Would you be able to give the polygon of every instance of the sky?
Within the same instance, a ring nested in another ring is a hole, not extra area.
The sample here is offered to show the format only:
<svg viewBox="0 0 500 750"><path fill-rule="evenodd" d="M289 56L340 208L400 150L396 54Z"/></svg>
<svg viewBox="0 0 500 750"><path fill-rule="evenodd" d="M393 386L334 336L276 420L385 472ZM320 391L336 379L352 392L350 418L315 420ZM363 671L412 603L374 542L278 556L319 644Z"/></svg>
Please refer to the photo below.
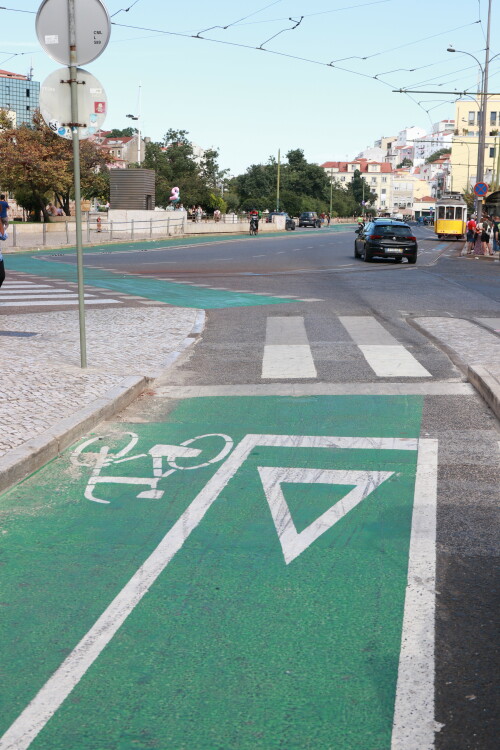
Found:
<svg viewBox="0 0 500 750"><path fill-rule="evenodd" d="M205 148L219 148L221 166L238 175L252 164L265 163L270 156L300 147L311 162L352 159L376 139L414 125L429 129L433 122L454 116L454 94L410 94L392 93L397 88L437 91L473 90L478 81L478 66L470 56L445 51L449 45L474 55L483 63L488 0L336 0L258 0L250 4L241 0L192 0L188 4L158 0L106 0L112 23L111 40L101 56L84 67L100 80L108 96L108 113L104 128L124 128L133 123L125 115L139 113L139 86L141 91L141 132L155 141L161 141L168 128L188 130L191 141ZM25 75L33 64L35 80L42 81L61 65L46 55L36 38L35 21L39 0L6 0L6 10L0 10L2 37L0 44L0 68ZM492 56L499 52L500 0L492 0ZM500 56L490 65L490 91L500 91Z"/></svg>

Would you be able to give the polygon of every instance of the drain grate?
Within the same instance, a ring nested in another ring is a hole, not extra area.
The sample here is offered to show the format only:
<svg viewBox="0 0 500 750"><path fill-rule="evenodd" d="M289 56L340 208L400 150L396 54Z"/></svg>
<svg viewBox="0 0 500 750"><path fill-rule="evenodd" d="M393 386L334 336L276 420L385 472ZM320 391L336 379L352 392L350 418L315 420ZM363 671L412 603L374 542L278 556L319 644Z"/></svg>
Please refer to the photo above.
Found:
<svg viewBox="0 0 500 750"><path fill-rule="evenodd" d="M28 332L8 331L0 331L0 336L23 337L31 337L39 335L39 333L37 332Z"/></svg>

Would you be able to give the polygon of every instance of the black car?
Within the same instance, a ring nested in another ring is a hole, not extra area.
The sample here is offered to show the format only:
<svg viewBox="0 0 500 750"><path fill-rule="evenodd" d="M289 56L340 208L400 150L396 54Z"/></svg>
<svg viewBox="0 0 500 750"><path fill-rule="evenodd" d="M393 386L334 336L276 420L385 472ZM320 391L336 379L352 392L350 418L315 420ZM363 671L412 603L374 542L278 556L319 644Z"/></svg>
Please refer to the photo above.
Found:
<svg viewBox="0 0 500 750"><path fill-rule="evenodd" d="M321 228L321 221L316 212L304 212L300 214L299 221L299 227L310 227Z"/></svg>
<svg viewBox="0 0 500 750"><path fill-rule="evenodd" d="M266 219L266 223L272 223L274 216L280 216L285 217L285 230L295 230L296 227L295 222L286 212L273 212L268 215Z"/></svg>
<svg viewBox="0 0 500 750"><path fill-rule="evenodd" d="M361 258L368 263L375 257L393 258L395 262L401 262L405 256L410 264L416 264L418 250L417 241L410 226L404 222L387 219L383 220L379 219L368 223L356 232L358 236L355 241L354 254L356 258Z"/></svg>

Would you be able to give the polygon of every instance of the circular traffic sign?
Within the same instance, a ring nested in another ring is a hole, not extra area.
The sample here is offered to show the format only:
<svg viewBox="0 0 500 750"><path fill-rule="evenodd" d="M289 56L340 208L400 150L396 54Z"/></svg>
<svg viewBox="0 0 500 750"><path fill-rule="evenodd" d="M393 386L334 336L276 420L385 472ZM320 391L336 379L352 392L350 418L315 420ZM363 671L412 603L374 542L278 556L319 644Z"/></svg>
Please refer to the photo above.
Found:
<svg viewBox="0 0 500 750"><path fill-rule="evenodd" d="M111 24L108 12L101 0L75 0L76 59L75 64L79 66L92 62L103 52L109 41L111 30ZM43 0L37 14L36 23L36 31L39 42L48 55L61 64L70 65L69 13L68 0Z"/></svg>
<svg viewBox="0 0 500 750"><path fill-rule="evenodd" d="M475 184L474 188L474 192L476 196L481 197L487 194L488 190L488 185L483 182L479 182Z"/></svg>
<svg viewBox="0 0 500 750"><path fill-rule="evenodd" d="M71 113L71 87L68 82L68 71L66 67L55 71L46 78L40 89L40 111L44 120L51 130L63 138L72 139L72 130L69 124L72 120ZM77 68L78 120L83 125L79 129L79 139L86 139L101 129L107 115L107 98L104 89L99 81L85 69Z"/></svg>

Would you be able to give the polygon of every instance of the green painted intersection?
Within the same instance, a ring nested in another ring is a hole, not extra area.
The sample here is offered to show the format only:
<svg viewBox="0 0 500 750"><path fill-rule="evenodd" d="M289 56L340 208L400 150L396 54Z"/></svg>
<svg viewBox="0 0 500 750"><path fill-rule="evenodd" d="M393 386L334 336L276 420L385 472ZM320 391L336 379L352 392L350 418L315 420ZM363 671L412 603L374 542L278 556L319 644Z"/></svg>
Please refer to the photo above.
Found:
<svg viewBox="0 0 500 750"><path fill-rule="evenodd" d="M81 453L66 454L1 498L3 582L0 660L2 665L0 735L7 730L145 562L155 555L165 537L182 528L183 539L176 554L160 571L150 587L30 745L34 750L123 750L149 748L195 750L299 749L390 750L418 451L379 447L394 438L411 440L419 437L422 407L420 397L345 397L198 398L175 402L165 421L114 425L79 442ZM263 481L279 469L285 479L280 485L298 536L332 507L346 502L357 472L387 473L385 480L288 563L270 501L273 489ZM321 475L335 478L346 471L347 483L300 481L300 477ZM313 436L323 447L307 447L305 436ZM332 435L341 447L324 447ZM195 500L204 506L199 516Z"/></svg>
<svg viewBox="0 0 500 750"><path fill-rule="evenodd" d="M174 282L94 268L86 267L84 273L85 283L100 288L138 296L176 306L205 309L213 309L233 307L258 306L289 303L294 300L279 297L201 288L179 282ZM9 270L47 277L77 283L77 268L75 264L55 261L46 261L30 255L9 256L7 265Z"/></svg>

